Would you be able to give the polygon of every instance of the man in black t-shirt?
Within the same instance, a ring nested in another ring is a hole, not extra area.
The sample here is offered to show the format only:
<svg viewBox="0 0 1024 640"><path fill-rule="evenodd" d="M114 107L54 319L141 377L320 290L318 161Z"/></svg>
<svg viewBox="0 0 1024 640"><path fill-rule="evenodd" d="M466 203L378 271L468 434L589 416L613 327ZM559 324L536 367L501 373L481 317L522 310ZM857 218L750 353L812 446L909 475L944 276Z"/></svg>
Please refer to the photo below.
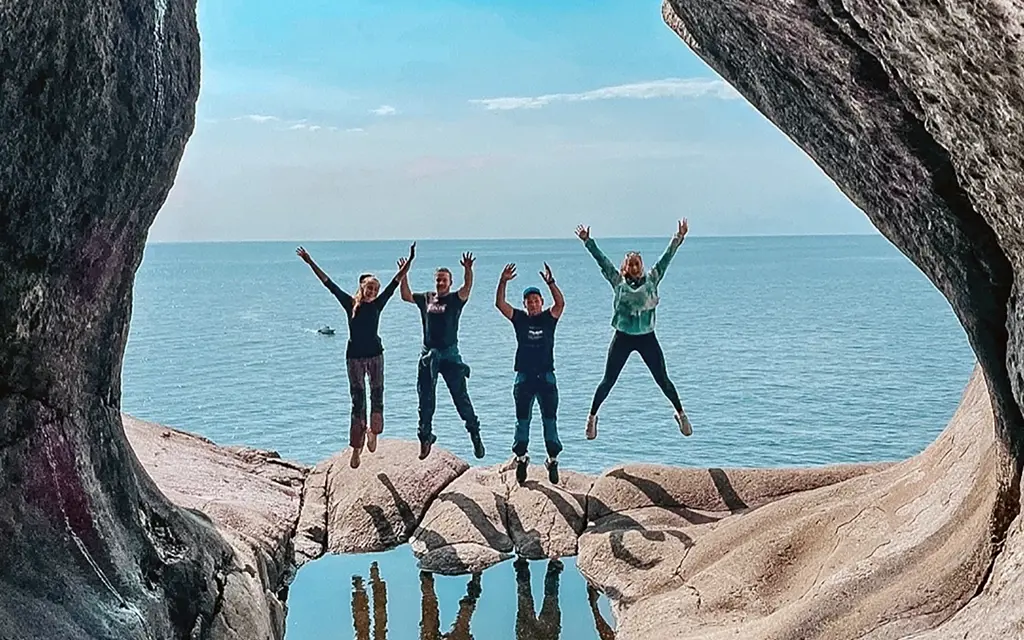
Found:
<svg viewBox="0 0 1024 640"><path fill-rule="evenodd" d="M558 403L558 392L554 369L554 336L557 323L564 309L564 298L556 283L549 266L545 263L541 276L549 288L554 302L550 309L545 310L543 296L537 287L528 287L523 294L525 311L513 308L506 300L507 283L516 277L516 264L507 264L501 275L496 293L495 305L514 327L518 344L514 364L516 375L513 391L517 423L512 450L516 457L516 478L521 485L526 481L529 459L527 454L533 405L538 400L542 418L544 439L548 456L545 465L548 470L549 480L554 484L558 483L558 455L562 449L557 432L556 418Z"/></svg>
<svg viewBox="0 0 1024 640"><path fill-rule="evenodd" d="M436 387L438 374L443 377L459 414L464 421L474 447L474 456L484 458L485 450L479 433L480 423L469 396L467 386L470 369L463 361L458 349L459 318L472 289L474 256L465 252L460 264L464 267L464 284L456 291L451 291L452 273L446 268L438 268L435 273L435 291L412 294L407 276L401 279L401 296L404 301L415 304L419 308L423 330L423 346L418 368L417 389L419 400L419 419L418 436L420 443L420 459L426 459L436 438L432 431L432 421L436 406Z"/></svg>

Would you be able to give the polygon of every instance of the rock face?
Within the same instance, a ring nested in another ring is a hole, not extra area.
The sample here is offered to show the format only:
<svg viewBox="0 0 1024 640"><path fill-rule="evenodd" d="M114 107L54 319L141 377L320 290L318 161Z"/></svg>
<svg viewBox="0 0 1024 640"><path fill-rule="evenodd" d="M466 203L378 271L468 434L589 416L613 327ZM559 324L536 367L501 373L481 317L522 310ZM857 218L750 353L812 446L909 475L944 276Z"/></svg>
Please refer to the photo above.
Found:
<svg viewBox="0 0 1024 640"><path fill-rule="evenodd" d="M224 576L225 598L210 635L218 638L267 639L284 637L284 597L297 565L293 543L298 519L303 485L309 468L280 459L276 453L235 447L219 447L204 438L123 415L126 434L134 452L162 492L176 505L208 516L235 550L234 569Z"/></svg>
<svg viewBox="0 0 1024 640"><path fill-rule="evenodd" d="M444 449L436 447L425 461L418 460L418 443L381 439L374 454L364 450L359 469L351 469L349 462L349 449L316 466L313 473L313 485L324 485L326 493L322 499L310 494L307 504L322 502L327 509L324 518L326 535L324 542L327 550L333 553L352 553L384 551L407 541L430 503L440 491L469 468L468 464Z"/></svg>
<svg viewBox="0 0 1024 640"><path fill-rule="evenodd" d="M586 526L586 497L594 478L570 471L562 471L559 485L551 485L547 479L547 471L541 466L530 466L526 484L519 486L515 481L513 467L506 465L471 469L442 491L427 512L411 539L412 548L423 570L446 574L476 573L518 554L529 559L554 558L577 555L577 539Z"/></svg>
<svg viewBox="0 0 1024 640"><path fill-rule="evenodd" d="M222 578L234 565L232 548L207 520L172 506L142 470L125 437L119 412L121 361L128 333L133 276L140 262L147 232L171 185L192 124L199 85L199 52L194 0L139 1L11 0L0 6L0 116L4 129L0 144L0 506L0 638L207 638L223 605Z"/></svg>

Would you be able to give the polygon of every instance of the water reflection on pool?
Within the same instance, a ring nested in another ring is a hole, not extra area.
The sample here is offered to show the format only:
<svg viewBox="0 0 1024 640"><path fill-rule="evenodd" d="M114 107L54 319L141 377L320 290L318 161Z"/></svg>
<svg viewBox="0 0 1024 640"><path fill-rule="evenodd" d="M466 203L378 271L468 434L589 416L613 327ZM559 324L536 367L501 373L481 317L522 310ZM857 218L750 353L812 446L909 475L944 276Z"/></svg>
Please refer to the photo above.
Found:
<svg viewBox="0 0 1024 640"><path fill-rule="evenodd" d="M289 592L286 640L471 640L611 640L614 622L607 600L589 587L577 569L573 557L557 561L508 561L473 576L452 577L420 572L408 544L386 553L323 557L300 570Z"/></svg>

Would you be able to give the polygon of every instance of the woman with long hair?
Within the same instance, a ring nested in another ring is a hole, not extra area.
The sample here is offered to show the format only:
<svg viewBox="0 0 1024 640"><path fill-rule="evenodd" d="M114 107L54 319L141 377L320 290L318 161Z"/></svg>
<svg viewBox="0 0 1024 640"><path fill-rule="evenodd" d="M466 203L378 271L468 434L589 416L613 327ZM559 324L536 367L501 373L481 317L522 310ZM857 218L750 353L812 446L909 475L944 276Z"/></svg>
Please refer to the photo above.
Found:
<svg viewBox="0 0 1024 640"><path fill-rule="evenodd" d="M678 222L677 232L654 267L646 273L641 255L633 251L626 253L617 270L591 236L589 227L580 225L575 232L598 263L604 277L612 287L614 294L612 326L616 329L609 348L603 377L595 393L587 421L586 436L591 440L597 437L598 411L617 380L627 360L634 351L638 352L664 394L675 408L675 419L683 436L692 435L692 427L680 401L676 388L669 378L663 352L655 333L655 310L659 302L658 286L678 248L682 244L689 227L685 218Z"/></svg>
<svg viewBox="0 0 1024 640"><path fill-rule="evenodd" d="M376 450L377 438L383 431L384 370L383 347L378 331L381 312L398 287L403 276L407 273L415 254L415 242L410 247L408 258L401 260L399 270L382 292L379 279L371 273L360 274L357 291L351 296L333 282L327 274L321 270L301 245L295 252L305 261L328 290L334 295L346 312L349 334L346 350L347 369L352 403L350 431L351 467L358 468L364 443L371 453ZM370 390L370 408L369 429L367 429L366 402L366 383L368 377Z"/></svg>

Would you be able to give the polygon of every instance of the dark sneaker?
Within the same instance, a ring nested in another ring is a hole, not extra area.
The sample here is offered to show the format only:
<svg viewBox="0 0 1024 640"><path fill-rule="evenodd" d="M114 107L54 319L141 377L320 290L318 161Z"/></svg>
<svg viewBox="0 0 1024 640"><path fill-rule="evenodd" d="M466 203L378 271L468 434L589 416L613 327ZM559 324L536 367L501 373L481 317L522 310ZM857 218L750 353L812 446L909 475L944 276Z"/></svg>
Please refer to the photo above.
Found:
<svg viewBox="0 0 1024 640"><path fill-rule="evenodd" d="M527 479L529 460L528 456L524 455L516 458L516 478L517 482L520 486L524 485Z"/></svg>
<svg viewBox="0 0 1024 640"><path fill-rule="evenodd" d="M480 436L479 432L474 432L470 434L470 435L473 446L474 454L476 458L480 459L485 456L485 448Z"/></svg>
<svg viewBox="0 0 1024 640"><path fill-rule="evenodd" d="M431 435L428 441L420 441L420 448L419 459L422 460L426 459L429 455L431 451L432 444L436 441L436 436Z"/></svg>
<svg viewBox="0 0 1024 640"><path fill-rule="evenodd" d="M558 460L550 457L546 460L545 465L548 471L548 477L551 484L557 485L559 481L558 466Z"/></svg>

